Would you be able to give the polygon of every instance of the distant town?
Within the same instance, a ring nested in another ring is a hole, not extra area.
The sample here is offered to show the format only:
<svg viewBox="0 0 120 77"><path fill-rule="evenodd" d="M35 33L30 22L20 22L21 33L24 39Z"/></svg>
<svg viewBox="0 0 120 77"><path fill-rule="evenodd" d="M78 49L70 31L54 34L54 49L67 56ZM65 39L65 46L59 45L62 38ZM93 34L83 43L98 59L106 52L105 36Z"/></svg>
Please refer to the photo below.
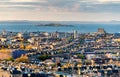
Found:
<svg viewBox="0 0 120 77"><path fill-rule="evenodd" d="M80 33L76 30L73 30L73 32L58 32L60 31L52 32L39 32L41 31L35 32L16 32L6 31L4 30L0 35L0 77L120 77L120 33L110 33L106 32L103 28L98 28L97 32L89 33ZM60 24L54 24L54 26L63 26Z"/></svg>

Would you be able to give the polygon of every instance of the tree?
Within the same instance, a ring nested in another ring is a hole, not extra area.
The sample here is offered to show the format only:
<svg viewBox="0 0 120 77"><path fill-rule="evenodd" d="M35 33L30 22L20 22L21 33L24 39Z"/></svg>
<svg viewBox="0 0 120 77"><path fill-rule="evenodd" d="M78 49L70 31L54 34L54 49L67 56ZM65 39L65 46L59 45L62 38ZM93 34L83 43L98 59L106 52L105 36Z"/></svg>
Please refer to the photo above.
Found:
<svg viewBox="0 0 120 77"><path fill-rule="evenodd" d="M21 57L16 59L15 61L18 62L28 63L28 57L26 55L22 55Z"/></svg>
<svg viewBox="0 0 120 77"><path fill-rule="evenodd" d="M86 65L91 65L93 63L89 60L85 60L84 63Z"/></svg>
<svg viewBox="0 0 120 77"><path fill-rule="evenodd" d="M59 49L58 52L61 53L62 53L62 49Z"/></svg>
<svg viewBox="0 0 120 77"><path fill-rule="evenodd" d="M14 61L13 57L9 57L9 58L5 60L10 61L14 62L12 61Z"/></svg>
<svg viewBox="0 0 120 77"><path fill-rule="evenodd" d="M38 57L38 59L43 61L47 59L50 59L52 57L49 55L42 55Z"/></svg>
<svg viewBox="0 0 120 77"><path fill-rule="evenodd" d="M83 59L85 59L85 56L82 54L77 54L78 58Z"/></svg>

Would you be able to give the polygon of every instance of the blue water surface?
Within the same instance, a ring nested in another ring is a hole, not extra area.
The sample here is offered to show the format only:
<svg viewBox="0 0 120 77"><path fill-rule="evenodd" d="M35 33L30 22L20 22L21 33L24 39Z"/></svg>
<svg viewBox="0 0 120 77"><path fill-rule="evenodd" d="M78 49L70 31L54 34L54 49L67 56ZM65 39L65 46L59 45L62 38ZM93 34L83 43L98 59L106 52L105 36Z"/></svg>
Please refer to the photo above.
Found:
<svg viewBox="0 0 120 77"><path fill-rule="evenodd" d="M21 32L27 31L30 32L42 31L43 32L53 32L57 31L62 32L73 32L73 30L77 30L79 33L83 33L96 32L98 28L104 28L107 32L112 33L116 33L120 32L120 24L101 24L103 23L99 24L87 24L83 23L85 24L80 24L74 25L70 26L72 25L64 26L41 26L31 25L27 24L29 25L25 24L27 25L21 24L0 24L0 31L6 30L6 31Z"/></svg>

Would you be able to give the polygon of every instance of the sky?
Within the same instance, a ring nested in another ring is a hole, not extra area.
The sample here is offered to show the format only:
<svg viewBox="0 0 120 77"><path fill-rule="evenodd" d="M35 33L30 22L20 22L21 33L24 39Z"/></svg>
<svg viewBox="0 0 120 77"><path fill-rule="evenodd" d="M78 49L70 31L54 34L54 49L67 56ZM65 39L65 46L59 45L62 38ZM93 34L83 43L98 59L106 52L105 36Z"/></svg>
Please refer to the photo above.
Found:
<svg viewBox="0 0 120 77"><path fill-rule="evenodd" d="M120 21L120 0L0 0L0 21L9 20L25 20L42 21L109 21L116 20Z"/></svg>

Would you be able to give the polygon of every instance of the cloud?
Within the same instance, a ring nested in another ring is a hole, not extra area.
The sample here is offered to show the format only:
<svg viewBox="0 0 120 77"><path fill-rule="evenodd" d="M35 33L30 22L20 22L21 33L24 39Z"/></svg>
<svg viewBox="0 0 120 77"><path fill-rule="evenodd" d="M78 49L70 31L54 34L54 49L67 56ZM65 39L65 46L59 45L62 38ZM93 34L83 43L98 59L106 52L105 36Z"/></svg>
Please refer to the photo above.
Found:
<svg viewBox="0 0 120 77"><path fill-rule="evenodd" d="M10 0L10 2L30 2L37 1L39 0Z"/></svg>
<svg viewBox="0 0 120 77"><path fill-rule="evenodd" d="M54 15L56 16L58 15L61 16L61 17L66 19L65 17L66 17L67 14L71 14L71 15L67 16L67 18L69 18L69 16L72 16L70 19L72 20L72 17L75 19L75 18L74 18L75 16L73 14L75 14L76 15L76 13L79 13L79 14L77 14L77 15L82 14L83 15L84 13L86 13L86 15L83 16L87 16L87 13L89 15L88 17L90 17L88 19L93 17L90 16L92 12L92 16L94 16L95 14L98 14L96 15L97 16L99 17L99 15L100 13L107 13L105 15L107 15L108 14L109 15L112 15L108 13L116 13L116 14L119 14L120 13L120 0L0 0L0 13L2 13L2 12L7 12L6 16L10 13L10 14L15 14L18 15L18 16L21 15L22 16L23 15L23 19L25 17L25 15L27 15L27 13L29 13L28 19L30 15L32 19L32 16L35 17L33 16L34 14L40 15L42 18L45 18L43 17L44 16L46 15L48 17L48 16L51 16L51 14L52 14L52 16L54 16ZM40 17L35 16L36 18L39 19ZM49 13L48 15L46 13ZM79 16L76 16L76 17L79 17ZM82 17L85 20L84 17ZM76 18L76 19L79 19L79 18ZM25 13L24 15L23 13ZM53 17L54 19L55 17ZM22 11L25 11L25 12ZM73 14L70 13L73 13ZM104 15L101 15L104 16ZM20 12L18 13L18 12ZM38 12L36 13L36 12ZM64 15L62 16L62 15ZM108 18L106 17L106 18ZM34 19L36 19L34 18ZM11 13L10 12L11 12ZM15 13L14 13L15 12ZM49 12L50 12L50 13ZM40 14L39 13L40 13ZM53 14L52 13L53 13ZM42 15L43 15L43 16ZM73 15L73 16L72 15ZM64 16L65 16L65 17ZM80 16L81 17L81 16ZM50 17L49 17L50 18ZM51 17L52 18L52 17ZM95 18L95 17L94 17ZM112 18L112 17L111 17ZM47 18L46 18L47 19Z"/></svg>
<svg viewBox="0 0 120 77"><path fill-rule="evenodd" d="M46 0L7 0L5 1L12 2L46 2Z"/></svg>
<svg viewBox="0 0 120 77"><path fill-rule="evenodd" d="M0 10L23 10L21 9L26 10L39 10L45 12L63 12L61 11L66 12L120 12L117 10L120 10L119 7L120 9L120 0L0 0ZM106 2L103 2L104 1Z"/></svg>
<svg viewBox="0 0 120 77"><path fill-rule="evenodd" d="M100 2L120 2L120 0L97 0Z"/></svg>

